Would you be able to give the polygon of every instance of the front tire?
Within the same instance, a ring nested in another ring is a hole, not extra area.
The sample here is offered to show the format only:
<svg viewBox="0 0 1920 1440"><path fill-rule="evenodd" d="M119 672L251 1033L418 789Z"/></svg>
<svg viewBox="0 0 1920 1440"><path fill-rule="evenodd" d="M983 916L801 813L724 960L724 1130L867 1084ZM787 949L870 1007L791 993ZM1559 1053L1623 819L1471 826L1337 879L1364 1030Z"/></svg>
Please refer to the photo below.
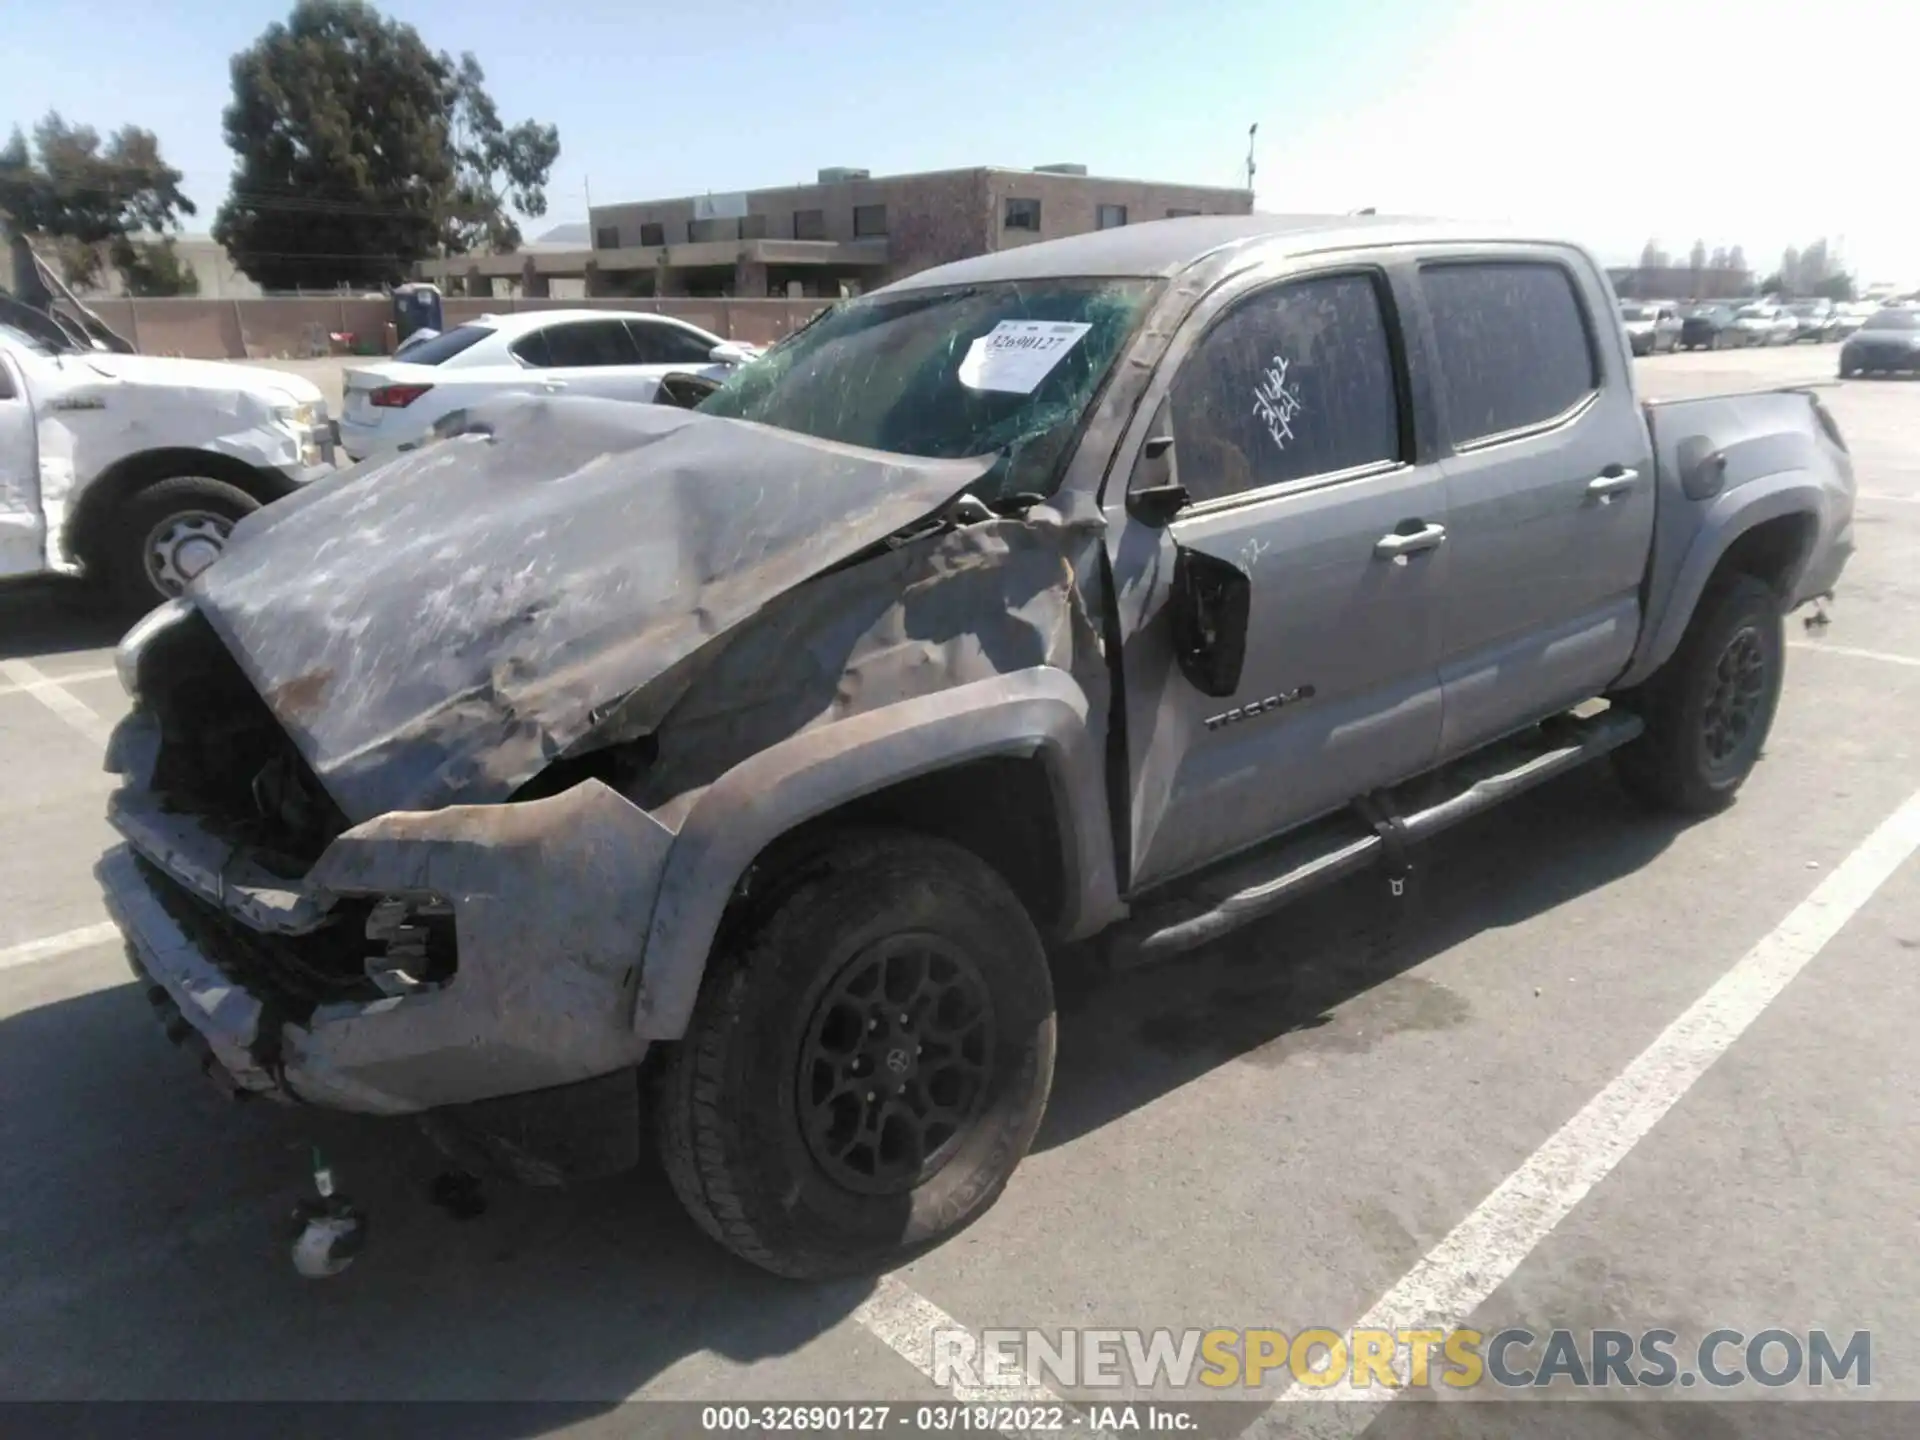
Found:
<svg viewBox="0 0 1920 1440"><path fill-rule="evenodd" d="M141 613L178 594L225 549L235 523L261 506L251 495L231 484L204 476L180 475L159 480L132 495L119 509L103 548L104 578L118 604Z"/></svg>
<svg viewBox="0 0 1920 1440"><path fill-rule="evenodd" d="M1696 815L1718 811L1730 803L1759 758L1776 711L1784 672L1784 643L1781 607L1774 590L1750 575L1730 574L1712 581L1675 653L1642 687L1617 699L1639 712L1647 727L1637 739L1613 754L1616 773L1630 794L1656 808Z"/></svg>
<svg viewBox="0 0 1920 1440"><path fill-rule="evenodd" d="M775 891L716 948L690 1027L657 1081L655 1136L675 1191L699 1227L733 1253L783 1277L816 1278L867 1270L956 1231L990 1207L1033 1140L1046 1106L1055 1055L1054 1007L1046 956L1031 918L1005 879L971 851L950 842L903 832L861 832L836 840L775 883Z"/></svg>

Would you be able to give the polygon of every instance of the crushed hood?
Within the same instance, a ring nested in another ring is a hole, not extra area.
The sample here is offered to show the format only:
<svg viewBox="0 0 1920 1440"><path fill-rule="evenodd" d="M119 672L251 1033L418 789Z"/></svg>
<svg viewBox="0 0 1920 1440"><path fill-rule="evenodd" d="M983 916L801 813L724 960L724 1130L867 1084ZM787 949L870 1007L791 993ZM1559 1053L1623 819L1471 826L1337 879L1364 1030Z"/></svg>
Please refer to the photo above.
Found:
<svg viewBox="0 0 1920 1440"><path fill-rule="evenodd" d="M595 728L620 703L622 729L655 722L699 668L695 654L779 595L938 510L984 475L989 460L928 460L864 450L674 408L584 399L509 398L472 410L469 433L316 483L242 522L227 553L196 582L195 601L348 817L502 800Z"/></svg>

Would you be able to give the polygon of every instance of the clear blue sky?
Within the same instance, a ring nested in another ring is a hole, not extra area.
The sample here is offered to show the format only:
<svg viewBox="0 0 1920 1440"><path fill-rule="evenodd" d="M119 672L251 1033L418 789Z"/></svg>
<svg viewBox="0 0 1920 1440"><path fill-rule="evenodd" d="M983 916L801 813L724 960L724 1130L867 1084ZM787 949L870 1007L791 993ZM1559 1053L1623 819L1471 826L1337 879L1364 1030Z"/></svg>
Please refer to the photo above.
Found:
<svg viewBox="0 0 1920 1440"><path fill-rule="evenodd" d="M434 48L477 53L505 118L555 122L563 144L540 229L585 218L585 186L598 203L799 182L824 165L866 166L878 174L969 165L1084 161L1096 173L1198 183L1237 184L1249 122L1259 122L1257 204L1268 211L1359 208L1510 219L1587 240L1610 259L1634 256L1649 235L1680 256L1693 241L1743 245L1755 265L1772 266L1784 246L1829 235L1865 278L1920 279L1920 204L1868 136L1911 132L1910 87L1857 83L1888 23L1879 0L1822 0L1820 33L1837 37L1820 87L1795 95L1798 62L1780 39L1804 24L1803 0L1743 0L1730 17L1720 0L1132 0L712 0L641 5L608 1L394 0L382 8L415 25ZM105 131L127 121L153 128L202 209L189 229L209 226L231 166L218 121L229 90L227 60L291 7L261 0L4 0L5 76L0 122L29 124L51 106Z"/></svg>
<svg viewBox="0 0 1920 1440"><path fill-rule="evenodd" d="M862 165L880 173L987 163L1015 166L1081 160L1100 173L1217 184L1238 183L1248 123L1275 133L1324 112L1357 88L1390 84L1443 22L1452 0L1294 5L1253 0L982 0L936 5L897 0L707 0L703 3L506 4L499 0L396 0L380 8L414 25L433 47L477 54L507 120L535 117L559 125L563 151L549 190L550 221L583 219L585 182L599 202L810 180L822 165ZM231 166L219 131L230 57L291 7L259 0L93 0L77 9L58 0L9 0L4 121L29 122L51 106L104 130L128 120L156 130L208 223Z"/></svg>

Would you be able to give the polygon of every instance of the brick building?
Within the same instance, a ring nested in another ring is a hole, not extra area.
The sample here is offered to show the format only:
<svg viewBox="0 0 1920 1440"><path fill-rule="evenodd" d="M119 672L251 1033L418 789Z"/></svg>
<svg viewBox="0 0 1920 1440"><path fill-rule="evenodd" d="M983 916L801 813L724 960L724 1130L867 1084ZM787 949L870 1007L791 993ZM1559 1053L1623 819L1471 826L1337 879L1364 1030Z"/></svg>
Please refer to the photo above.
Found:
<svg viewBox="0 0 1920 1440"><path fill-rule="evenodd" d="M1021 171L988 167L876 177L861 169L825 169L812 184L735 193L594 206L590 213L591 248L425 261L417 272L457 292L490 293L494 279L515 281L524 295L553 295L556 280L582 279L590 296L834 297L866 290L933 265L1027 243L1119 225L1190 214L1248 214L1252 209L1250 191L1093 177L1080 166L1056 165Z"/></svg>

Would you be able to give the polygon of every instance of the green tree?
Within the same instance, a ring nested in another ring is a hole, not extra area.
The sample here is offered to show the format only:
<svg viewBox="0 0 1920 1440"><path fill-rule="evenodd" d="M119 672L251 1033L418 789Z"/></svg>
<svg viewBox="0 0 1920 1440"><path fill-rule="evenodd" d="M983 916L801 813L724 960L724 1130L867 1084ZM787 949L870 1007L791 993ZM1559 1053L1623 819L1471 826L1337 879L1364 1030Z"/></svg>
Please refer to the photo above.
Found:
<svg viewBox="0 0 1920 1440"><path fill-rule="evenodd" d="M53 111L35 126L31 144L17 126L0 152L0 224L14 259L15 288L28 303L45 303L30 258L35 243L44 244L70 283L87 284L98 276L103 248L139 233L163 234L196 209L180 188L182 173L165 163L153 132L125 125L104 142L94 128L70 124Z"/></svg>
<svg viewBox="0 0 1920 1440"><path fill-rule="evenodd" d="M1813 288L1813 294L1817 297L1831 300L1837 303L1853 301L1856 297L1855 283L1852 275L1843 272L1831 274L1819 281Z"/></svg>
<svg viewBox="0 0 1920 1440"><path fill-rule="evenodd" d="M482 244L511 249L520 239L508 207L536 216L545 211L544 184L560 147L554 127L525 122L509 128L501 122L476 60L432 51L413 26L387 19L360 0L299 0L286 22L275 24L232 61L233 99L224 114L225 135L240 163L213 232L241 269L266 288L390 283L402 279L415 261L441 250L461 252Z"/></svg>
<svg viewBox="0 0 1920 1440"><path fill-rule="evenodd" d="M514 209L534 219L546 214L545 182L560 150L557 128L530 120L505 128L484 85L484 73L472 53L463 53L454 74L454 97L449 116L454 170L450 191L441 204L444 243L451 252L463 253L484 247L502 253L517 249L523 237L510 211Z"/></svg>
<svg viewBox="0 0 1920 1440"><path fill-rule="evenodd" d="M120 274L128 294L138 297L196 296L200 287L198 274L180 259L171 236L156 241L134 240L124 237L111 242L109 252L114 267Z"/></svg>

